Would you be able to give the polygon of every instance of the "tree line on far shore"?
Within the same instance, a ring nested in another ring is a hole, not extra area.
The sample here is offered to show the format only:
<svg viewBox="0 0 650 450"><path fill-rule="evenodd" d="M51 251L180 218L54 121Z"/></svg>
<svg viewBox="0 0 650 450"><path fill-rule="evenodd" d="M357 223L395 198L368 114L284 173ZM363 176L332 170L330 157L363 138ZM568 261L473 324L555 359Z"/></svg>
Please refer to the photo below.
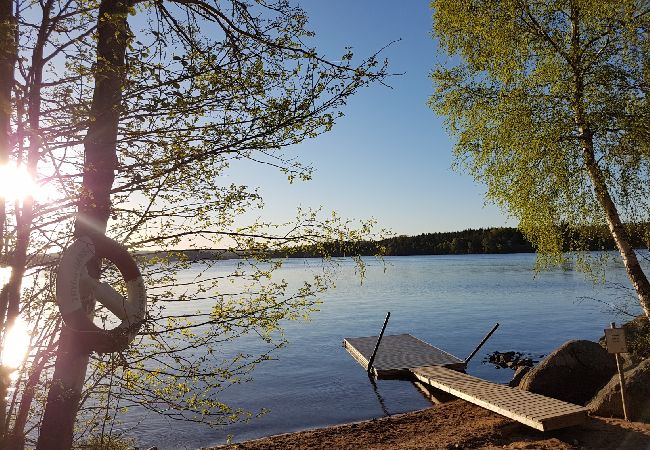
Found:
<svg viewBox="0 0 650 450"><path fill-rule="evenodd" d="M472 254L535 253L535 248L519 229L508 227L494 227L490 228L469 229L451 232L424 233L416 236L394 236L377 241L341 242L332 242L325 244L327 254L334 256L360 255L364 256L380 254L390 256ZM591 226L578 229L566 227L562 230L565 251L584 250L595 251L616 249L616 244L605 226ZM648 240L650 224L627 224L634 248L648 248ZM301 257L311 257L322 254L322 249L317 249L314 245L288 249L284 255L279 254L275 256Z"/></svg>
<svg viewBox="0 0 650 450"><path fill-rule="evenodd" d="M425 233L414 236L400 235L373 241L366 240L356 241L331 241L314 245L294 246L258 254L258 256L274 258L299 258L320 257L325 254L333 257L382 255L389 256L480 254L535 253L535 247L518 228L508 227L493 227L447 232ZM616 244L605 226L587 226L576 229L564 226L562 230L563 242L563 251L597 251L616 250ZM244 250L206 249L148 252L140 252L140 256L152 257L159 255L170 259L191 261L237 259L247 256L248 252ZM634 248L650 248L650 223L643 224L627 224L626 228Z"/></svg>

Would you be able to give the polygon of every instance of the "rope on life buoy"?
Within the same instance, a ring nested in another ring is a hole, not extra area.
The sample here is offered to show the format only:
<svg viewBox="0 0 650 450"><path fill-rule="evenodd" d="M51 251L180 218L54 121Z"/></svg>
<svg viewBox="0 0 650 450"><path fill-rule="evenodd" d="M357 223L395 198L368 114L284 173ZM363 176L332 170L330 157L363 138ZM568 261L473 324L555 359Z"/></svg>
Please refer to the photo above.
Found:
<svg viewBox="0 0 650 450"><path fill-rule="evenodd" d="M115 241L103 235L92 235L79 238L64 251L57 271L56 282L56 300L66 326L78 335L78 344L85 349L102 353L118 352L125 350L134 339L144 321L146 313L146 289L140 272L134 260L125 248ZM126 299L107 283L100 282L88 275L86 265L95 257L108 259L118 268L126 284L127 290ZM108 331L95 325L84 309L82 302L82 292L93 293L97 300L121 320L120 325Z"/></svg>

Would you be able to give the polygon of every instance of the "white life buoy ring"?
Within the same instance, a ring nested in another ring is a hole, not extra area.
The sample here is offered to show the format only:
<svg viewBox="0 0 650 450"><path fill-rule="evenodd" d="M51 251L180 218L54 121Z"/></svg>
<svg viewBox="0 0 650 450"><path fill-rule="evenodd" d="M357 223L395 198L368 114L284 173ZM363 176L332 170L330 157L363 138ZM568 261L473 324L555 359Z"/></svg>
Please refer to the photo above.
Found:
<svg viewBox="0 0 650 450"><path fill-rule="evenodd" d="M80 237L64 251L57 271L56 282L56 300L64 322L70 329L81 334L80 345L88 349L104 353L121 351L127 348L137 334L145 318L146 312L146 289L138 267L126 248L104 235L95 235ZM106 283L101 283L88 275L86 265L95 257L108 259L118 268L127 286L127 299ZM122 321L119 326L111 330L105 330L95 325L84 309L82 302L82 289L93 293L96 299Z"/></svg>

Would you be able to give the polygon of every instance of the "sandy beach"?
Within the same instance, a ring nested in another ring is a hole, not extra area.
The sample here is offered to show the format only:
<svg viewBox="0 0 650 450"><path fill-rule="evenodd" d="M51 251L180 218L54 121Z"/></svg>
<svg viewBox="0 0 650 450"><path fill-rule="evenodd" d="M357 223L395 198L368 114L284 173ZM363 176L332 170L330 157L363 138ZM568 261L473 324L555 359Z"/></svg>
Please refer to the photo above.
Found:
<svg viewBox="0 0 650 450"><path fill-rule="evenodd" d="M543 433L464 401L456 400L419 411L368 421L280 435L212 448L234 450L307 449L394 449L398 450L415 449L451 449L458 448L493 449L499 448L514 449L621 449L639 450L650 449L650 424L597 417L590 417L584 425Z"/></svg>

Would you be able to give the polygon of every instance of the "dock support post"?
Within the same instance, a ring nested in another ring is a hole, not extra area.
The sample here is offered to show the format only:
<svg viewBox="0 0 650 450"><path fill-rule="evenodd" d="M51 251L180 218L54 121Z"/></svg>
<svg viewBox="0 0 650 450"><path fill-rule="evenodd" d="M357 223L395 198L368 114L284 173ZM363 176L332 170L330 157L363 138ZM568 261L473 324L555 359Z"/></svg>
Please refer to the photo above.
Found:
<svg viewBox="0 0 650 450"><path fill-rule="evenodd" d="M475 355L484 344L491 336L496 330L499 326L499 323L496 323L494 327L491 330L483 339L474 350L465 360L465 361L466 366L469 362Z"/></svg>
<svg viewBox="0 0 650 450"><path fill-rule="evenodd" d="M371 373L373 364L381 341L385 330L389 319L390 317L390 312L387 312L387 314L382 328L371 357L368 364L367 371L367 372L370 377Z"/></svg>

